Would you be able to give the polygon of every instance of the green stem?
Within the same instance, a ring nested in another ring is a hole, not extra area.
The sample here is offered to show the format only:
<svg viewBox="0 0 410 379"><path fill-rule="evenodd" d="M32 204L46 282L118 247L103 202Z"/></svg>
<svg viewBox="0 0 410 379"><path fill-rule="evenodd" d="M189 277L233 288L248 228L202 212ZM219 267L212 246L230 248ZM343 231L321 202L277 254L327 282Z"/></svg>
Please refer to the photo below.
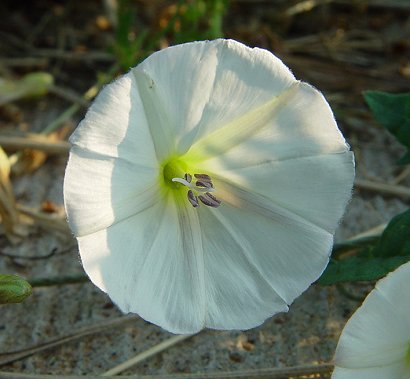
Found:
<svg viewBox="0 0 410 379"><path fill-rule="evenodd" d="M89 279L85 274L81 273L81 274L53 277L45 278L37 278L29 280L28 281L32 287L39 287L59 285L72 284L83 283L89 281Z"/></svg>

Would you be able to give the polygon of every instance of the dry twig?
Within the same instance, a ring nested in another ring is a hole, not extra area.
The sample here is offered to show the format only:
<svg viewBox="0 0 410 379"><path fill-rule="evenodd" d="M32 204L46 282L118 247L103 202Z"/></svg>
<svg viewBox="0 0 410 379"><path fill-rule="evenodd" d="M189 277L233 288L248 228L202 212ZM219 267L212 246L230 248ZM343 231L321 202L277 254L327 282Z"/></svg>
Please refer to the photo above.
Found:
<svg viewBox="0 0 410 379"><path fill-rule="evenodd" d="M355 187L361 189L378 192L382 194L387 195L396 196L406 198L410 198L410 189L404 186L388 184L386 183L380 183L363 179L355 179Z"/></svg>
<svg viewBox="0 0 410 379"><path fill-rule="evenodd" d="M60 141L52 140L46 136L39 134L35 134L31 133L23 136L12 136L0 135L0 146L7 150L12 150L31 149L43 151L49 154L68 154L70 146L69 142L64 141Z"/></svg>
<svg viewBox="0 0 410 379"><path fill-rule="evenodd" d="M165 350L186 339L191 337L193 335L176 335L152 347L119 365L114 367L107 371L101 375L105 377L119 374L129 368L132 367L146 359L147 359Z"/></svg>
<svg viewBox="0 0 410 379"><path fill-rule="evenodd" d="M20 204L17 204L17 208L19 212L29 217L38 225L48 230L52 230L60 232L67 235L71 235L71 232L67 223L65 219L59 218L54 215L47 214L43 212L40 212L34 209L24 206Z"/></svg>

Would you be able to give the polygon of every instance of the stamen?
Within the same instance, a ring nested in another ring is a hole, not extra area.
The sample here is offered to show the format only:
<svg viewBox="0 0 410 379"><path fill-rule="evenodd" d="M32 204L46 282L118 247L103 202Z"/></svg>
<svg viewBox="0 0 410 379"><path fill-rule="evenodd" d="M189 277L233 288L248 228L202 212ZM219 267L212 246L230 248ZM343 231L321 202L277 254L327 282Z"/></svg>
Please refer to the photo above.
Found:
<svg viewBox="0 0 410 379"><path fill-rule="evenodd" d="M192 180L192 176L188 173L187 172L184 176L184 178L187 182L191 183Z"/></svg>
<svg viewBox="0 0 410 379"><path fill-rule="evenodd" d="M212 180L210 176L206 174L194 174L194 177L201 180L202 181L212 182Z"/></svg>
<svg viewBox="0 0 410 379"><path fill-rule="evenodd" d="M206 174L194 174L194 177L200 180L196 181L196 186L206 188L213 188L213 185L212 180L210 176Z"/></svg>
<svg viewBox="0 0 410 379"><path fill-rule="evenodd" d="M219 200L214 196L210 193L208 192L204 195L199 195L198 197L201 202L205 205L215 208L219 207L221 203L221 201Z"/></svg>
<svg viewBox="0 0 410 379"><path fill-rule="evenodd" d="M198 199L205 205L215 208L221 204L221 201L210 193L215 191L215 189L213 186L212 180L210 176L206 174L194 174L194 177L198 179L195 183L196 184L192 183L192 177L189 173L185 173L183 178L175 177L177 178L172 178L172 182L177 182L185 186L189 189L187 195L189 201L194 208L198 207L199 203Z"/></svg>
<svg viewBox="0 0 410 379"><path fill-rule="evenodd" d="M213 186L212 182L208 182L196 181L196 186L200 187L209 188L213 188Z"/></svg>
<svg viewBox="0 0 410 379"><path fill-rule="evenodd" d="M199 206L198 197L194 195L192 190L190 190L187 192L187 196L189 201L194 208L198 207Z"/></svg>

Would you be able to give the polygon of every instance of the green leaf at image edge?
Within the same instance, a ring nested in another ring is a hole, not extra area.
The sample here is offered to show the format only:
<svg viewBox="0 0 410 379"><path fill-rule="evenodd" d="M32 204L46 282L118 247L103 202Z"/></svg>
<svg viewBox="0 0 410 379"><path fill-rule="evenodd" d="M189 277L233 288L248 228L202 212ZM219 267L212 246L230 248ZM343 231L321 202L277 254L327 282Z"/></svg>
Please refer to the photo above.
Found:
<svg viewBox="0 0 410 379"><path fill-rule="evenodd" d="M378 243L371 251L371 255L377 257L407 256L410 256L410 209L392 218L383 233Z"/></svg>
<svg viewBox="0 0 410 379"><path fill-rule="evenodd" d="M358 252L355 256L339 260L333 259L328 266L318 281L319 284L328 285L344 282L355 281L367 281L380 279L406 262L410 261L410 209L396 216L391 220L378 241L374 246L366 247Z"/></svg>
<svg viewBox="0 0 410 379"><path fill-rule="evenodd" d="M410 261L410 255L408 256L400 256L383 258L379 257L375 258L352 257L339 261L331 261L323 274L317 282L322 285L330 285L343 282L366 281L377 280L383 277L403 264Z"/></svg>
<svg viewBox="0 0 410 379"><path fill-rule="evenodd" d="M29 296L30 296L32 292L32 288L30 284L25 280L15 275L6 275L0 274L0 304L16 303L20 303Z"/></svg>
<svg viewBox="0 0 410 379"><path fill-rule="evenodd" d="M396 139L408 149L407 153L397 162L401 164L406 164L410 163L410 93L394 94L376 91L365 91L363 94L366 102L370 108L376 120L392 134L396 137Z"/></svg>

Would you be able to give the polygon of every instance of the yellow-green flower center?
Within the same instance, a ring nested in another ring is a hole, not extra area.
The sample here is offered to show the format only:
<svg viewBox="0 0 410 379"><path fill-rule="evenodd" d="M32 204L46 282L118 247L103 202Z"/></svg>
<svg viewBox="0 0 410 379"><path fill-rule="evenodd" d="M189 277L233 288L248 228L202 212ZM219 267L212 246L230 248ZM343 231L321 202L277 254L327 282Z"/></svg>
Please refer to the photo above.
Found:
<svg viewBox="0 0 410 379"><path fill-rule="evenodd" d="M188 166L185 161L179 158L168 159L162 167L160 180L165 188L175 190L182 190L186 192L188 202L195 208L199 206L200 202L204 205L215 208L220 207L221 201L212 194L215 190L212 179L208 174L200 173L192 173L188 168ZM180 196L175 196L175 198L180 198Z"/></svg>
<svg viewBox="0 0 410 379"><path fill-rule="evenodd" d="M185 174L189 171L188 166L185 161L179 158L171 158L165 162L165 163L162 167L162 180L165 185L170 188L176 190L174 189L182 188L180 184L171 180L177 178L183 178Z"/></svg>

